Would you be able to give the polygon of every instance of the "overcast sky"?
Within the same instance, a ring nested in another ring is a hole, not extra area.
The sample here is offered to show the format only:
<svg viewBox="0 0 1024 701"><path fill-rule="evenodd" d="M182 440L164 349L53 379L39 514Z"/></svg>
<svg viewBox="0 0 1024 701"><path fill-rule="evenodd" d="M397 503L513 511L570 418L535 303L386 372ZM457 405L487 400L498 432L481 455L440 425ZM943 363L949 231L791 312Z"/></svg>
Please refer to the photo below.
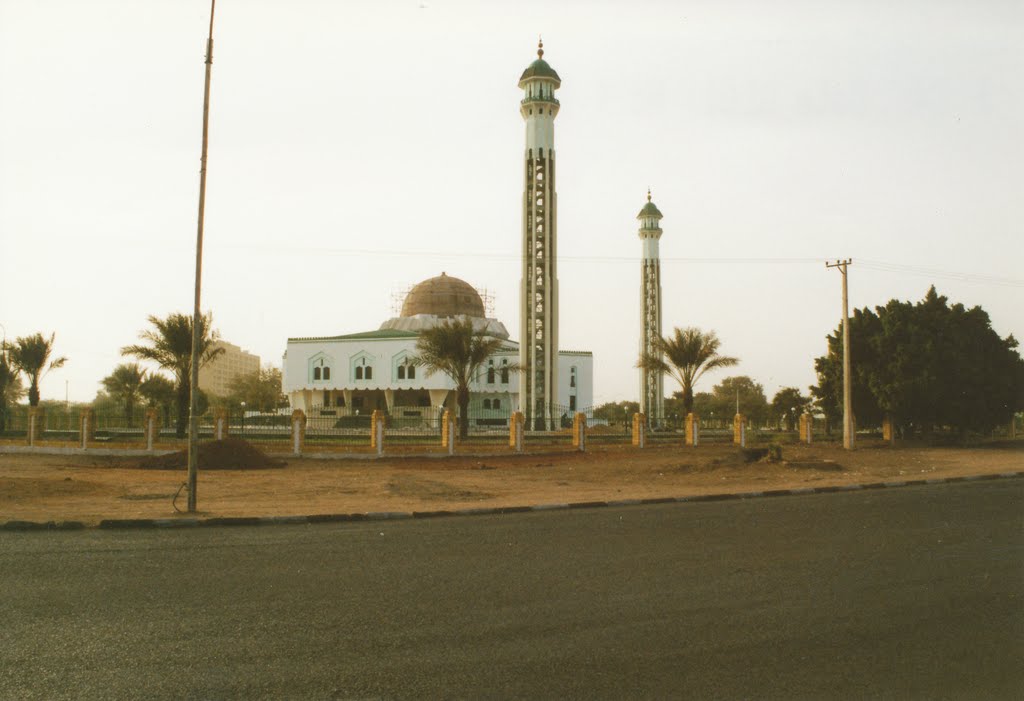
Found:
<svg viewBox="0 0 1024 701"><path fill-rule="evenodd" d="M768 391L814 383L813 362L840 319L840 275L824 267L825 258L852 257L850 299L858 307L923 297L931 282L952 300L986 308L999 335L1024 335L1024 2L1010 1L804 2L528 2L219 0L216 14L203 298L224 338L279 366L288 337L365 332L394 314L393 296L442 270L493 294L495 315L517 336L523 142L517 77L535 57L537 35L563 81L556 125L561 346L595 353L595 402L636 398L640 244L635 218L649 185L661 212L665 326L713 328L740 365L725 374L750 374ZM192 310L204 57L209 3L202 0L0 0L0 320L8 337L56 331L57 351L70 361L42 383L43 398L88 401L151 315Z"/></svg>

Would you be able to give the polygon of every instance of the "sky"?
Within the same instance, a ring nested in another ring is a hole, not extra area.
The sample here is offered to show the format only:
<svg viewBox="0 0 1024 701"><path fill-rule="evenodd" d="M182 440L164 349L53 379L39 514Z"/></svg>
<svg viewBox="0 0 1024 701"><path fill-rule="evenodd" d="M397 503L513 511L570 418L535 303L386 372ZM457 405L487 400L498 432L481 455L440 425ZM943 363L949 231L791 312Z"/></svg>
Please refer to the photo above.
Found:
<svg viewBox="0 0 1024 701"><path fill-rule="evenodd" d="M850 307L922 298L931 284L953 301L985 307L998 334L1024 337L1024 4L1004 1L536 2L221 0L216 8L202 298L223 338L278 366L288 338L368 331L396 313L394 303L409 286L445 271L492 295L494 314L517 334L524 131L517 82L543 35L545 57L563 78L556 127L561 348L594 352L594 403L637 398L640 247L636 218L649 186L662 212L663 331L689 325L716 332L739 366L706 376L698 392L729 375L750 374L771 395L781 387L814 384L813 362L841 317L841 279L824 261L850 257ZM209 3L201 0L0 0L0 330L7 338L56 331L56 352L69 360L42 380L42 398L89 401L153 314L192 313L204 64Z"/></svg>

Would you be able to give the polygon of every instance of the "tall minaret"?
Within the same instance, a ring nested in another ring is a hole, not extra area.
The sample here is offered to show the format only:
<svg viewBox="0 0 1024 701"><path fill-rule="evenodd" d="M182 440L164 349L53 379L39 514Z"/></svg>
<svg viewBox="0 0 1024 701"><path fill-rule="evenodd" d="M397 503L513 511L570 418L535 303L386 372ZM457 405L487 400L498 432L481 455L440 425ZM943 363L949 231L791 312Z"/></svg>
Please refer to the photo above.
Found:
<svg viewBox="0 0 1024 701"><path fill-rule="evenodd" d="M640 348L641 354L654 354L653 341L661 336L662 316L660 273L659 242L662 232L659 222L664 217L651 200L651 194L648 188L647 201L637 216L640 226L638 233L642 243L641 284L641 329ZM660 424L664 417L663 375L659 372L640 369L640 412L645 414L652 425Z"/></svg>
<svg viewBox="0 0 1024 701"><path fill-rule="evenodd" d="M520 350L521 380L519 394L520 411L524 413L527 427L537 430L553 430L560 415L557 408L558 322L557 242L554 133L554 120L559 110L559 103L553 94L560 86L560 78L543 58L543 42L538 45L538 57L522 74L518 86L525 91L519 110L526 123L523 211Z"/></svg>

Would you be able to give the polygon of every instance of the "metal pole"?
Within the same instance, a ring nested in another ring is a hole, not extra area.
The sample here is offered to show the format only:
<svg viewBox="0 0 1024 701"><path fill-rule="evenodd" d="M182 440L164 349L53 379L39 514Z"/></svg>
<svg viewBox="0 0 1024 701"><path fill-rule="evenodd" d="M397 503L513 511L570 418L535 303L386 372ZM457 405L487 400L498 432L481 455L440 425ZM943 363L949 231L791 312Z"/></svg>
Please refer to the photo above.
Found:
<svg viewBox="0 0 1024 701"><path fill-rule="evenodd" d="M200 308L202 255L205 203L209 121L209 105L213 47L213 28L215 0L211 0L211 7L206 56L201 161L196 253L194 306L191 363L190 372L190 408L188 454L188 491L187 510L191 513L196 512L197 494L198 448L198 393L199 347L201 343L201 328L202 318Z"/></svg>
<svg viewBox="0 0 1024 701"><path fill-rule="evenodd" d="M848 266L852 263L852 259L838 260L833 264L826 263L826 267L835 267L839 269L842 277L843 358L843 445L846 450L853 450L855 442L855 435L853 422L851 361L848 306Z"/></svg>

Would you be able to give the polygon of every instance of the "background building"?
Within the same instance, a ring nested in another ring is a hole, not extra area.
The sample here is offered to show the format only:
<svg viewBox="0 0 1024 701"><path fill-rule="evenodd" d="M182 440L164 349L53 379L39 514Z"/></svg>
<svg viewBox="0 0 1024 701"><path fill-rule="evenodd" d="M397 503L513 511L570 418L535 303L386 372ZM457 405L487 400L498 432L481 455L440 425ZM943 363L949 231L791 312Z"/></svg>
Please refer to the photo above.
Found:
<svg viewBox="0 0 1024 701"><path fill-rule="evenodd" d="M205 365L200 367L199 374L199 385L203 392L222 397L229 395L232 381L237 377L258 372L260 368L260 358L231 343L220 341L214 347L223 348L224 352Z"/></svg>

